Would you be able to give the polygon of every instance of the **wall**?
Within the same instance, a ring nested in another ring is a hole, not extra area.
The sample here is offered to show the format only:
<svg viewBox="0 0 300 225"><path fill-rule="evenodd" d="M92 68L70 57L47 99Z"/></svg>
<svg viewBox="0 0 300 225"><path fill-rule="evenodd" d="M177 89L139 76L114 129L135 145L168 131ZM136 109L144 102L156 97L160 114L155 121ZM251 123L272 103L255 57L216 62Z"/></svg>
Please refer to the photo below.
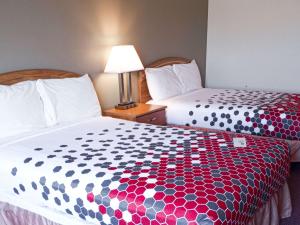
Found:
<svg viewBox="0 0 300 225"><path fill-rule="evenodd" d="M189 58L195 58L199 64L203 77L205 77L207 12L208 0L104 0L11 0L7 1L0 1L0 73L13 70L32 68L51 68L67 70L82 73L89 73L94 76L101 103L104 108L112 106L118 102L118 96L117 75L102 74L108 55L111 46L117 44L134 44L143 62L147 64L159 58L169 56L181 56Z"/></svg>
<svg viewBox="0 0 300 225"><path fill-rule="evenodd" d="M207 60L207 87L214 87L243 88L256 89L262 89L295 92L300 93L300 4L300 0L209 0L208 33Z"/></svg>

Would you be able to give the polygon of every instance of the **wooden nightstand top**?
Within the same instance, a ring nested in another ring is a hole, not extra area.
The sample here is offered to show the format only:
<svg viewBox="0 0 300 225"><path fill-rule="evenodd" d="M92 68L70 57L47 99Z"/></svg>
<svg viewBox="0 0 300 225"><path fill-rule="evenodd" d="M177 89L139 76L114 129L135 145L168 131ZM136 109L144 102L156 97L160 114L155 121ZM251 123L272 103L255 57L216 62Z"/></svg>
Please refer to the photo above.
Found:
<svg viewBox="0 0 300 225"><path fill-rule="evenodd" d="M145 104L139 103L136 107L124 110L121 110L113 108L112 109L104 110L104 116L108 116L115 117L123 119L134 120L138 117L139 117L153 113L159 111L164 110L168 107L167 106L153 105L149 104Z"/></svg>

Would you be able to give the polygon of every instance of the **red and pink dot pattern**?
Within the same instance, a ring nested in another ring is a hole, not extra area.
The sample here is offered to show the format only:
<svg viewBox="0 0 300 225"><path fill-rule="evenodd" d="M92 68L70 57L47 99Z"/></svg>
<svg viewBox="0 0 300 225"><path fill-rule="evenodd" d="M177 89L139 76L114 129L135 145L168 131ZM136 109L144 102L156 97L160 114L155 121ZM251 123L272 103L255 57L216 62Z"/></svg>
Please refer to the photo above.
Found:
<svg viewBox="0 0 300 225"><path fill-rule="evenodd" d="M232 137L226 134L217 133L198 134L196 140L189 140L184 142L176 140L170 141L170 148L175 147L177 152L162 152L160 162L151 163L151 168L145 168L143 163L136 163L138 170L134 166L123 171L124 174L114 189L110 189L108 195L110 201L108 208L113 208L113 224L158 224L246 224L254 215L257 209L270 199L271 195L279 190L285 181L289 170L288 148L283 142L272 140L263 140L252 137L247 137L248 148L233 148ZM107 215L107 207L101 203L98 210L102 215ZM87 197L91 203L97 204L93 200L94 193L88 193ZM126 188L118 188L126 183Z"/></svg>

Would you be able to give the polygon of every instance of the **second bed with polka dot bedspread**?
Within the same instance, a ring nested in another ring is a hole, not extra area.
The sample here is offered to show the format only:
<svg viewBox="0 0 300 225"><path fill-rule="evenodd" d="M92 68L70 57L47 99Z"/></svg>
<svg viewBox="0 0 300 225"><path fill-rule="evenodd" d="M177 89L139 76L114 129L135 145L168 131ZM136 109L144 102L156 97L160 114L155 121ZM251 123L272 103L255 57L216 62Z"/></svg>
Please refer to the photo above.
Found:
<svg viewBox="0 0 300 225"><path fill-rule="evenodd" d="M217 89L203 88L196 91L161 101L152 103L163 105L167 105L167 121L169 124L190 126L208 128L234 132L251 134L260 136L273 137L288 140L296 140L300 141L300 94L295 94L257 91L226 89Z"/></svg>

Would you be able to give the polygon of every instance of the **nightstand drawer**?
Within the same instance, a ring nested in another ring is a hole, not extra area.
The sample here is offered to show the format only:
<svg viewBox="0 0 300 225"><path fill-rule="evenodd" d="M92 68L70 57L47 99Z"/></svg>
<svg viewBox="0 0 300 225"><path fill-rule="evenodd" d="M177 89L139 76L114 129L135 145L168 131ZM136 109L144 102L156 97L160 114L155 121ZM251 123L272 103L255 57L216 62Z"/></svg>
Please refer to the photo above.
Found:
<svg viewBox="0 0 300 225"><path fill-rule="evenodd" d="M137 123L138 122L145 123L156 125L166 125L166 119L165 110L161 110L156 112L155 112L145 115L136 118Z"/></svg>

